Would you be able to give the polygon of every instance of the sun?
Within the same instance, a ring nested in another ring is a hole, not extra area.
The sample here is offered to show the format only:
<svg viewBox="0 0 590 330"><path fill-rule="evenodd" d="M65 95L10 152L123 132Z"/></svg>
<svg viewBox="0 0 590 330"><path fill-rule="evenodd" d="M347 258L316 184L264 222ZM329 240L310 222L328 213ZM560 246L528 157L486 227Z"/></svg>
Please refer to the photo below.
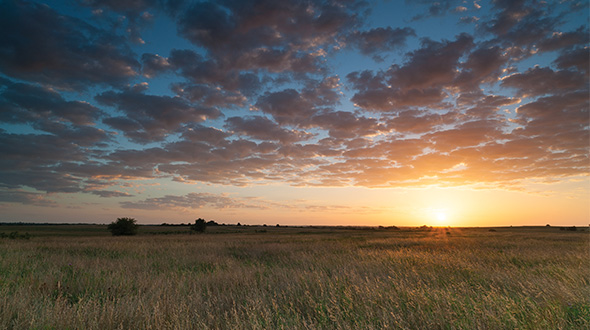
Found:
<svg viewBox="0 0 590 330"><path fill-rule="evenodd" d="M447 220L447 216L446 213L442 212L437 212L435 215L436 218L438 222L445 222Z"/></svg>
<svg viewBox="0 0 590 330"><path fill-rule="evenodd" d="M431 216L433 220L439 226L447 226L448 224L449 219L447 210L443 209L434 209L431 214Z"/></svg>

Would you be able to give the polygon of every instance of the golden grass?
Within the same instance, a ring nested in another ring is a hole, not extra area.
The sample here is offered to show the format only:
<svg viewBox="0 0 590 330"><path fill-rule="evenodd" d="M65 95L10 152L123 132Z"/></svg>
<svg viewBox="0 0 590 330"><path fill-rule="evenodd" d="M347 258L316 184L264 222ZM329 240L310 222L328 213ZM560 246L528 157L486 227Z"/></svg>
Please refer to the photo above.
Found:
<svg viewBox="0 0 590 330"><path fill-rule="evenodd" d="M29 240L0 239L0 328L15 329L384 329L590 329L590 249L588 232L564 232L555 228L525 229L506 229L492 232L482 229L416 231L340 230L325 231L293 228L268 228L267 232L230 233L233 228L202 235L143 235L132 237L89 236L69 237L34 237Z"/></svg>

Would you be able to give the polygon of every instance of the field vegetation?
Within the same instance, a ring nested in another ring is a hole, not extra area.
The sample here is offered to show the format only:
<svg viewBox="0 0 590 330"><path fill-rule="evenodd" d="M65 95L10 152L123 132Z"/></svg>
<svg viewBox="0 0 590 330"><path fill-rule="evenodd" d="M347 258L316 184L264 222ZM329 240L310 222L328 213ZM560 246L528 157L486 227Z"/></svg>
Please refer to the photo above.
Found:
<svg viewBox="0 0 590 330"><path fill-rule="evenodd" d="M27 239L0 238L0 328L13 329L414 329L590 329L590 243L588 230L566 231L553 227L484 229L424 228L379 229L218 226L208 228L205 233L192 233L188 226L140 226L137 236L111 236L105 226L6 226L0 226L0 232L28 233Z"/></svg>

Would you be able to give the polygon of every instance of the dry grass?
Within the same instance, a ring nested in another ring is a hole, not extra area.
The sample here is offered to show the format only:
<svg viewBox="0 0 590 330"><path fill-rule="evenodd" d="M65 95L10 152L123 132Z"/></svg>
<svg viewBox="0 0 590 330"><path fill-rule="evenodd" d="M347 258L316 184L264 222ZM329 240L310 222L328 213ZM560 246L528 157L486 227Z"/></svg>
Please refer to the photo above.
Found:
<svg viewBox="0 0 590 330"><path fill-rule="evenodd" d="M30 239L0 239L0 328L17 329L387 329L577 329L590 328L590 249L588 232L564 232L555 228L523 229L499 229L496 233L481 229L417 231L322 230L287 228L268 228L267 232L228 232L234 229L201 235L142 235L134 237L86 236L71 237L57 236L34 237Z"/></svg>

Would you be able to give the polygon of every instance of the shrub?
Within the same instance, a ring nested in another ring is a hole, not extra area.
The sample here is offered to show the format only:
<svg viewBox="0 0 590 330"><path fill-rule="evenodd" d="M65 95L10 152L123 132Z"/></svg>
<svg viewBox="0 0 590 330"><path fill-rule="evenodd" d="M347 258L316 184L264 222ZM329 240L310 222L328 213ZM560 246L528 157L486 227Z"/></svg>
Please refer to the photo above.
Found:
<svg viewBox="0 0 590 330"><path fill-rule="evenodd" d="M135 218L129 218L125 217L123 218L117 218L116 221L109 224L108 229L112 234L113 236L130 235L135 235L137 232L137 226Z"/></svg>
<svg viewBox="0 0 590 330"><path fill-rule="evenodd" d="M206 229L207 224L205 220L200 218L194 221L196 222L192 225L191 226L191 230L199 232L204 232Z"/></svg>

